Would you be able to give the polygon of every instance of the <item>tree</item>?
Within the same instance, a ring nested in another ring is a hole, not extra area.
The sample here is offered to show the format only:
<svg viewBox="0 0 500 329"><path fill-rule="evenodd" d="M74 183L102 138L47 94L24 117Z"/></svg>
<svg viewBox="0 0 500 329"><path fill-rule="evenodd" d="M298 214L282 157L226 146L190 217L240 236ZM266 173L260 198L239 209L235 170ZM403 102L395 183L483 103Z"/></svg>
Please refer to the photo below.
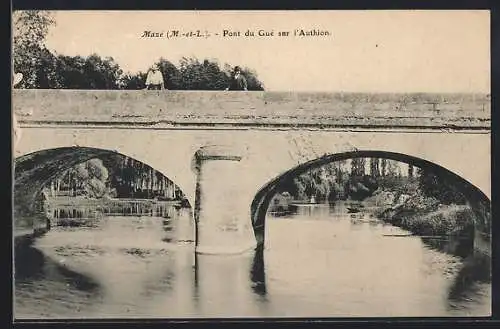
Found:
<svg viewBox="0 0 500 329"><path fill-rule="evenodd" d="M294 179L294 184L296 187L296 189L293 194L297 199L303 199L307 198L306 191L306 187L299 177L298 177Z"/></svg>
<svg viewBox="0 0 500 329"><path fill-rule="evenodd" d="M95 53L85 58L81 56L69 56L59 55L57 58L57 66L56 73L61 82L62 88L75 89L119 89L120 78L123 72L119 66L112 57L102 58Z"/></svg>
<svg viewBox="0 0 500 329"><path fill-rule="evenodd" d="M228 84L228 77L221 71L217 62L211 61L206 59L202 62L195 58L189 58L183 57L180 62L181 85L184 90L223 90Z"/></svg>
<svg viewBox="0 0 500 329"><path fill-rule="evenodd" d="M69 56L53 54L45 46L45 39L51 26L56 24L51 13L47 11L17 11L12 14L13 24L13 67L15 72L23 73L23 79L18 86L22 88L104 89L144 89L147 73L141 72L134 74L125 74L112 57L101 58L98 54L93 54L87 57L79 56ZM223 90L227 87L232 69L231 65L225 64L223 71L216 61L205 59L201 62L196 58L182 58L179 68L163 57L156 62L164 76L166 88L172 90ZM258 80L256 72L248 68L243 68L242 72L247 80L248 90L265 90L262 82Z"/></svg>
<svg viewBox="0 0 500 329"><path fill-rule="evenodd" d="M379 159L377 158L370 158L370 175L375 178L380 176L379 161Z"/></svg>
<svg viewBox="0 0 500 329"><path fill-rule="evenodd" d="M224 90L228 85L234 68L228 64L224 64L224 69L222 70L217 62L206 59L202 62L195 58L189 58L183 57L180 62L180 67L181 89L190 90ZM255 71L248 68L243 68L242 73L245 77L247 81L247 86L248 90L264 90L264 87L261 81L259 81Z"/></svg>
<svg viewBox="0 0 500 329"><path fill-rule="evenodd" d="M180 72L178 68L171 62L164 58L161 58L154 64L159 66L160 70L164 77L165 87L170 90L177 90L182 89L182 77Z"/></svg>
<svg viewBox="0 0 500 329"><path fill-rule="evenodd" d="M132 74L128 73L123 75L120 79L119 86L120 84L120 89L136 90L145 88L145 84L147 76L147 73L141 72L136 73L138 74Z"/></svg>
<svg viewBox="0 0 500 329"><path fill-rule="evenodd" d="M387 169L386 175L393 177L394 177L398 176L399 164L398 166L397 161L392 161L394 160L387 159L386 164L386 171Z"/></svg>
<svg viewBox="0 0 500 329"><path fill-rule="evenodd" d="M243 74L247 81L247 89L250 91L261 91L265 90L264 85L258 78L256 71L247 67L243 67L242 69L240 66L241 72ZM224 65L224 70L223 70L227 77L227 81L229 82L234 71L234 67L236 67L226 63Z"/></svg>
<svg viewBox="0 0 500 329"><path fill-rule="evenodd" d="M57 71L58 63L58 58L47 49L43 48L41 52L40 61L40 66L36 73L37 84L37 88L46 89L59 89L64 87L63 83Z"/></svg>
<svg viewBox="0 0 500 329"><path fill-rule="evenodd" d="M366 159L364 158L354 158L352 159L351 160L351 176L355 176L360 177L365 175L365 165Z"/></svg>
<svg viewBox="0 0 500 329"><path fill-rule="evenodd" d="M414 174L414 169L413 165L409 164L408 165L408 176L409 178L413 178Z"/></svg>
<svg viewBox="0 0 500 329"><path fill-rule="evenodd" d="M107 187L108 171L101 160L96 158L77 165L67 170L57 179L59 182L55 183L59 191L61 184L61 180L66 186L72 196L81 195L85 195L92 198L101 198L106 195L109 191Z"/></svg>
<svg viewBox="0 0 500 329"><path fill-rule="evenodd" d="M104 165L102 160L97 158L93 158L95 159L88 160L85 164L90 177L97 179L103 182L106 182L108 178L108 170Z"/></svg>
<svg viewBox="0 0 500 329"><path fill-rule="evenodd" d="M387 159L383 158L381 159L380 168L381 176L385 177L387 173Z"/></svg>
<svg viewBox="0 0 500 329"><path fill-rule="evenodd" d="M466 199L464 195L452 184L451 184L441 177L429 170L421 169L420 174L418 178L419 188L426 196L435 198L444 204L462 204L466 203Z"/></svg>
<svg viewBox="0 0 500 329"><path fill-rule="evenodd" d="M119 79L123 72L118 64L117 64L112 57L108 57L102 58L96 54L92 54L92 55L86 58L84 68L84 74L87 78L88 84L88 89L118 89L118 83Z"/></svg>
<svg viewBox="0 0 500 329"><path fill-rule="evenodd" d="M45 47L44 43L50 27L56 24L50 12L46 11L14 11L12 15L13 37L13 67L15 72L21 72L24 78L18 86L22 88L36 88L45 87L49 84L50 79L44 82L40 80L50 75L47 71L53 64L53 58L49 55L50 53Z"/></svg>
<svg viewBox="0 0 500 329"><path fill-rule="evenodd" d="M257 73L253 70L248 68L242 68L242 73L245 77L247 81L247 89L250 91L262 91L264 90L264 86L262 82L258 79Z"/></svg>

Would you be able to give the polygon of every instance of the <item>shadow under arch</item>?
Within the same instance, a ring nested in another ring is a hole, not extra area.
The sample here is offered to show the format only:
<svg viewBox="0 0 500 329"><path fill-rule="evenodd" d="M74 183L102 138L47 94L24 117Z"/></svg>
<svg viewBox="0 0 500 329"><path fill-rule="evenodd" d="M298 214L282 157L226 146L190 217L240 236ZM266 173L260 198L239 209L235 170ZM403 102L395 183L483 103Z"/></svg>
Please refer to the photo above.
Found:
<svg viewBox="0 0 500 329"><path fill-rule="evenodd" d="M14 209L15 213L26 214L30 214L33 210L35 203L41 192L43 187L60 173L76 165L94 158L104 157L114 155L119 155L133 159L134 158L116 151L91 147L75 146L46 149L37 151L17 157L14 161ZM165 172L157 171L169 179ZM192 207L188 200L186 206ZM135 161L143 163L142 161L137 160ZM174 182L174 186L178 187Z"/></svg>
<svg viewBox="0 0 500 329"><path fill-rule="evenodd" d="M256 193L251 205L251 218L257 243L264 244L265 218L270 202L282 183L314 168L320 167L329 163L357 158L381 158L393 160L405 163L427 170L444 179L452 185L463 194L468 201L476 215L486 218L490 221L491 203L489 198L478 188L460 176L445 168L432 162L417 157L399 153L374 150L358 150L347 152L328 154L316 159L308 161L293 168L283 173L267 183ZM491 223L483 224L487 226L489 232L491 228Z"/></svg>

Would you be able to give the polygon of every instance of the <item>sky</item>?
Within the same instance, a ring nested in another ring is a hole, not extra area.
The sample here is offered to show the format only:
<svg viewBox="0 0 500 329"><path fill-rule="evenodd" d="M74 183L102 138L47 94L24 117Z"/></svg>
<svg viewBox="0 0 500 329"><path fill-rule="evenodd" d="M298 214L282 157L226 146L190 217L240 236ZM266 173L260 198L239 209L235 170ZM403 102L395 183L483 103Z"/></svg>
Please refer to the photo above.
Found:
<svg viewBox="0 0 500 329"><path fill-rule="evenodd" d="M59 54L88 56L94 52L103 57L110 56L127 72L144 71L162 56L177 65L182 56L216 60L222 65L226 63L254 69L267 90L278 91L424 92L490 92L490 20L488 11L366 11L177 11L68 11L54 12L56 23L47 36L46 47ZM171 30L209 32L209 38L141 38L145 30L167 33ZM301 29L329 31L327 36L299 37L293 36L293 31ZM245 37L246 30L274 32L273 36ZM240 31L240 36L222 37L223 30ZM290 31L290 37L278 36L278 31Z"/></svg>

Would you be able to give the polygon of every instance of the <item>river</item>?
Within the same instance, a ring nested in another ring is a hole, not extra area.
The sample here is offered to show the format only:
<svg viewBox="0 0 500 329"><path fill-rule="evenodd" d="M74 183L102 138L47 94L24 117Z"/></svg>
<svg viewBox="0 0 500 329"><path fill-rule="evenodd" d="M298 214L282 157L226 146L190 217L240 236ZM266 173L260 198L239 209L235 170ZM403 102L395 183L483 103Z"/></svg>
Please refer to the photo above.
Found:
<svg viewBox="0 0 500 329"><path fill-rule="evenodd" d="M15 270L14 315L18 319L63 318L94 318L239 317L336 317L421 316L491 316L491 284L484 273L484 267L476 265L461 242L398 236L409 232L381 222L366 214L348 214L343 203L333 205L300 206L295 214L277 217L269 215L266 220L266 243L264 249L247 255L223 257L194 255L193 227L188 208L172 212L171 218L131 215L107 215L88 227L54 227L44 235L15 248Z"/></svg>

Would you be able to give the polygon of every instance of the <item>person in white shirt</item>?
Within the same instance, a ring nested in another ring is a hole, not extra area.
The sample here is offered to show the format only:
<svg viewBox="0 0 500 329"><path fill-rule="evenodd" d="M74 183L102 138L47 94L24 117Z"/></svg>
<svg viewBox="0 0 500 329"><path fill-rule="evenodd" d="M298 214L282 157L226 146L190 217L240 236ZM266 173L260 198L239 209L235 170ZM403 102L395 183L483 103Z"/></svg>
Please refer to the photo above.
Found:
<svg viewBox="0 0 500 329"><path fill-rule="evenodd" d="M163 75L160 70L158 65L154 65L149 71L146 80L146 89L151 90L161 90L165 89L164 84L164 79Z"/></svg>

